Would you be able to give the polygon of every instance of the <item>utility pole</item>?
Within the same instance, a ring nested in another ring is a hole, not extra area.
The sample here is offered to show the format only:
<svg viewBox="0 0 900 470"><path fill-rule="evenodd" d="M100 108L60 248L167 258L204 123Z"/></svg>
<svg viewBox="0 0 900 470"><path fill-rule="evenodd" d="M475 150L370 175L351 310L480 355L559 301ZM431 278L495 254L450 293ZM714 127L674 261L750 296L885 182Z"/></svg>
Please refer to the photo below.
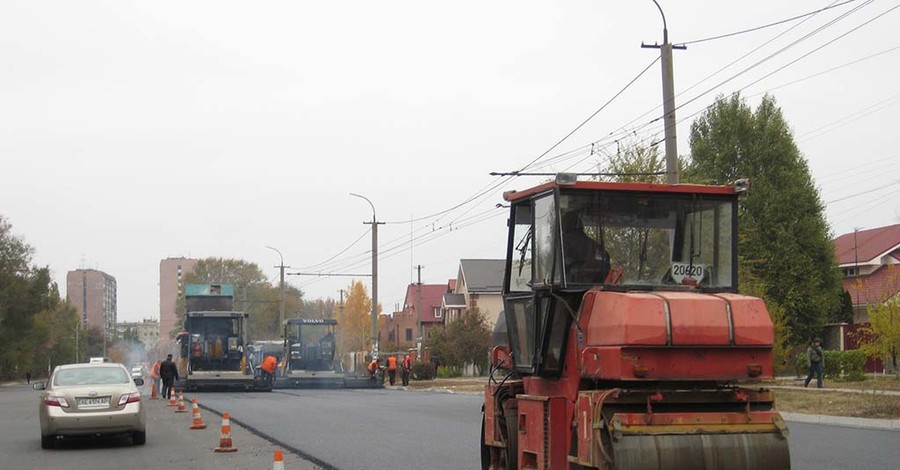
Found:
<svg viewBox="0 0 900 470"><path fill-rule="evenodd" d="M339 342L340 345L341 359L344 353L344 336L345 338L344 331L345 326L344 323L344 315L343 317L344 309L344 291L342 288L340 291L339 318L339 321L341 326L339 331L340 335Z"/></svg>
<svg viewBox="0 0 900 470"><path fill-rule="evenodd" d="M417 275L417 305L416 309L417 315L417 360L421 360L421 356L423 339L423 335L421 319L422 317L421 309L422 305L421 278L421 272L422 266L417 264L418 277Z"/></svg>
<svg viewBox="0 0 900 470"><path fill-rule="evenodd" d="M367 225L372 225L372 297L371 320L371 330L372 358L376 357L379 351L378 338L377 314L378 298L378 283L377 270L378 262L377 249L378 245L377 238L377 229L379 224L384 224L384 222L378 222L376 216L374 205L369 199L364 196L354 193L350 193L351 196L362 198L368 202L372 209L372 222L362 222Z"/></svg>
<svg viewBox="0 0 900 470"><path fill-rule="evenodd" d="M663 25L663 45L655 44L651 45L641 44L641 48L660 48L661 59L663 92L664 124L665 158L666 162L666 183L671 184L679 183L676 126L673 65L672 56L672 49L686 50L685 45L674 46L669 42L665 16L661 7L657 1L653 0L662 15Z"/></svg>
<svg viewBox="0 0 900 470"><path fill-rule="evenodd" d="M285 277L285 268L290 268L289 266L285 266L283 262L283 258L282 254L279 250L275 248L270 246L265 247L274 251L279 254L280 260L280 266L274 266L280 268L280 316L279 329L283 328L285 317Z"/></svg>
<svg viewBox="0 0 900 470"><path fill-rule="evenodd" d="M853 312L854 321L856 321L856 310L860 308L859 293L861 285L860 282L858 263L858 255L857 234L860 229L859 227L854 227L854 255L855 259L854 266L854 270L856 298L856 305L852 308Z"/></svg>

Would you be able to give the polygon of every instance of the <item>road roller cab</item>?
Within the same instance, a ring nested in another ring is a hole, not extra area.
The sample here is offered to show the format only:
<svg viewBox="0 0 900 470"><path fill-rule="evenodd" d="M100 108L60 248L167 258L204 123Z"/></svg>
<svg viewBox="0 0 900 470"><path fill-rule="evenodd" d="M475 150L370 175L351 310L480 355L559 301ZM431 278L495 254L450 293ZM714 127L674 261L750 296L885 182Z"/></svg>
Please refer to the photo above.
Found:
<svg viewBox="0 0 900 470"><path fill-rule="evenodd" d="M774 408L774 394L760 387L759 381L772 377L773 326L763 301L737 292L737 200L746 185L724 186L579 181L571 175L559 175L556 180L522 191L503 194L510 205L508 244L503 294L508 345L496 346L492 352L491 379L485 390L482 459L484 469L789 468L786 426Z"/></svg>

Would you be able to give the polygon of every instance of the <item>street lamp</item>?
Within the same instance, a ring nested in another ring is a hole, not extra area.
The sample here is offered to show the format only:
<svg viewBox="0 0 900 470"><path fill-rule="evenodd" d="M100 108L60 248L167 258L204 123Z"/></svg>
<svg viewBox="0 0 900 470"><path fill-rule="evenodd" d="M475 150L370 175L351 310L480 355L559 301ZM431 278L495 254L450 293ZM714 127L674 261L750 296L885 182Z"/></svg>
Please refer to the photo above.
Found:
<svg viewBox="0 0 900 470"><path fill-rule="evenodd" d="M664 115L663 113L666 171L666 183L671 184L679 183L678 166L675 107L674 80L672 57L672 49L687 49L684 45L674 46L669 42L666 19L663 11L657 0L652 0L660 12L663 23L663 45L648 45L642 44L642 48L660 48L663 90L663 101Z"/></svg>
<svg viewBox="0 0 900 470"><path fill-rule="evenodd" d="M371 332L372 354L373 357L377 356L378 352L377 310L378 300L377 294L378 290L377 271L377 226L384 223L377 221L374 204L367 197L354 193L348 193L352 196L363 199L368 202L372 209L373 216L371 222L363 222L363 224L372 224L372 299L371 322Z"/></svg>
<svg viewBox="0 0 900 470"><path fill-rule="evenodd" d="M280 317L279 328L282 328L284 321L285 311L284 288L284 271L285 267L283 261L283 256L281 252L277 249L270 246L265 247L274 251L279 254L280 260L280 266L276 266L280 268Z"/></svg>

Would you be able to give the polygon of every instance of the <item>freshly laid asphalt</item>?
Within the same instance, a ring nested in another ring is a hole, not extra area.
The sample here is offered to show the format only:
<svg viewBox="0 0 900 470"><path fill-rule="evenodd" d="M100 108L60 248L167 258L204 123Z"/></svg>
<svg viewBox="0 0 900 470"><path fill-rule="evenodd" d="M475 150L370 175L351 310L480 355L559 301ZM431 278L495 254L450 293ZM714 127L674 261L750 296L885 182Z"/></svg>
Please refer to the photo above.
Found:
<svg viewBox="0 0 900 470"><path fill-rule="evenodd" d="M200 394L206 406L219 411L229 411L236 421L264 435L268 439L320 464L327 469L414 469L427 468L441 470L480 468L479 451L481 394L477 392L455 392L451 389L441 391L438 387L425 391L407 391L399 386L382 390L279 390L269 393L247 394ZM792 468L802 470L874 468L892 468L900 458L900 447L895 445L900 434L885 428L881 420L865 420L808 415L784 414L789 423Z"/></svg>

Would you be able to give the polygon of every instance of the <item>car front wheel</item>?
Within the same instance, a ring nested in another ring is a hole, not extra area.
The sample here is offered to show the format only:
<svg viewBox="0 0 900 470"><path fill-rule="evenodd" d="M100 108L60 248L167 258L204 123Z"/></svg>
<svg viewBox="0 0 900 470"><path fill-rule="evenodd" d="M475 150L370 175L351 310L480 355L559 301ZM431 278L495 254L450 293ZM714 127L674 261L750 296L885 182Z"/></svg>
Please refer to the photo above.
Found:
<svg viewBox="0 0 900 470"><path fill-rule="evenodd" d="M133 445L144 445L146 442L146 431L134 431L132 434L132 441Z"/></svg>
<svg viewBox="0 0 900 470"><path fill-rule="evenodd" d="M52 449L56 447L56 437L52 435L48 436L41 436L41 449Z"/></svg>

